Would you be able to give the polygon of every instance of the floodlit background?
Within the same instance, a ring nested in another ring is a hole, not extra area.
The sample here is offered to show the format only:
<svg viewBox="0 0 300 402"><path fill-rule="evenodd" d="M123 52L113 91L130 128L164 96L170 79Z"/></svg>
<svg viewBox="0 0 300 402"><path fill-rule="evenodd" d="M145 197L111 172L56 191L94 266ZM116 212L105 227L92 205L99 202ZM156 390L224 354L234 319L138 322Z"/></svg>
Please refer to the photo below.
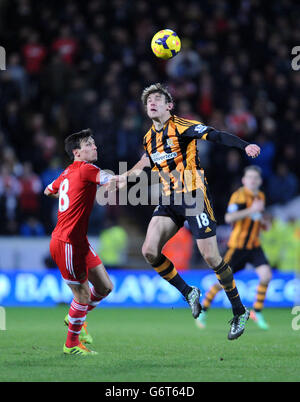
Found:
<svg viewBox="0 0 300 402"><path fill-rule="evenodd" d="M99 149L99 167L118 173L119 161L126 161L130 168L143 154L142 139L150 125L139 99L144 87L156 82L166 83L176 100L176 115L202 121L211 126L231 132L250 142L258 143L262 149L261 155L254 162L262 168L267 202L267 209L273 221L271 230L262 236L262 243L273 267L278 271L279 279L271 284L270 303L293 305L295 301L294 272L299 270L300 216L299 180L300 176L300 72L292 68L292 49L300 44L299 5L291 0L260 1L254 0L224 1L220 0L174 1L172 8L164 1L91 0L87 1L0 0L0 45L6 49L6 71L0 71L0 304L58 302L50 290L56 284L61 301L66 295L48 250L49 239L56 222L57 202L44 196L42 191L69 163L62 147L65 136L88 127L92 129ZM150 269L142 283L138 272L149 268L141 256L141 247L154 206L100 206L95 204L90 223L89 238L110 272L114 269L119 286L131 286L128 298L139 291L143 302L158 300L159 292L170 297L171 287L161 290L161 282ZM241 151L199 142L200 159L205 168L219 226L218 231L220 250L224 252L230 228L224 224L224 214L231 193L239 187L243 167L252 163ZM182 269L204 288L208 285L210 275L186 227L168 246L169 257ZM168 27L177 32L182 42L182 50L173 60L161 61L151 53L150 41L156 31ZM255 276L247 276L243 280L245 296ZM29 285L19 294L16 290L19 283ZM150 283L155 286L153 300L149 291ZM128 299L119 295L120 304ZM20 272L26 276L18 280ZM144 288L148 290L146 301Z"/></svg>

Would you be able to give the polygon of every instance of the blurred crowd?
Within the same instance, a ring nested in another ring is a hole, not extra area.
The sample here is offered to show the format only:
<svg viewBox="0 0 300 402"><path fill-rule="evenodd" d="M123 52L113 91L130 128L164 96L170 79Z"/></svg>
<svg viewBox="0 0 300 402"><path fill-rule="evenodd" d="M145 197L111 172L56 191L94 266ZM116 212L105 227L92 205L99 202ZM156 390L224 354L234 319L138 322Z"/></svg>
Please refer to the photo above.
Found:
<svg viewBox="0 0 300 402"><path fill-rule="evenodd" d="M173 2L138 0L91 0L84 2L77 0L0 0L0 36L7 55L7 69L0 72L0 234L43 235L51 232L55 221L55 202L42 195L44 187L59 175L68 162L63 147L64 138L71 133L88 127L93 130L99 151L99 166L118 173L118 161L127 161L130 168L142 155L142 139L150 125L140 101L142 89L153 82L162 82L168 85L176 100L175 115L203 121L208 125L231 132L250 142L258 143L262 149L261 156L254 161L262 168L268 205L287 203L299 194L300 163L300 71L294 71L291 66L291 49L300 43L300 5L290 0L261 1L257 0L210 0ZM205 167L218 221L222 223L227 203L231 193L239 186L243 167L253 162L238 150L226 148L199 141L200 160ZM150 44L153 33L164 28L170 28L177 32L182 41L182 50L173 60L161 61L152 54ZM93 230L99 233L101 223L109 211L100 209L93 221ZM146 211L151 215L153 207L143 208L143 212L134 215L144 228ZM134 209L128 208L129 217Z"/></svg>

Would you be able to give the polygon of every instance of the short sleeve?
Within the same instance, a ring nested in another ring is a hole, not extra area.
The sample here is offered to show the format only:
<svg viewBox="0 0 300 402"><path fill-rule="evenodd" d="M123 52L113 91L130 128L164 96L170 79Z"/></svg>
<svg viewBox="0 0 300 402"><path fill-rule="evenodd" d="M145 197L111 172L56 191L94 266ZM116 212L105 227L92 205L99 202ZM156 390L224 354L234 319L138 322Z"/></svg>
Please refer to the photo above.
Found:
<svg viewBox="0 0 300 402"><path fill-rule="evenodd" d="M47 189L51 192L49 193L54 194L58 193L59 189L62 179L62 175L60 175L60 176L47 186Z"/></svg>
<svg viewBox="0 0 300 402"><path fill-rule="evenodd" d="M234 192L236 193L233 193L230 199L228 204L227 211L229 213L235 212L246 208L246 201L245 196L242 192L238 191Z"/></svg>
<svg viewBox="0 0 300 402"><path fill-rule="evenodd" d="M115 176L114 175L107 172L103 170L101 170L100 173L100 183L97 184L103 185L107 184L111 179L111 178Z"/></svg>
<svg viewBox="0 0 300 402"><path fill-rule="evenodd" d="M95 165L88 163L86 163L80 167L80 175L82 180L84 181L91 182L96 184L100 184L99 182L99 178L98 173L100 172L100 168Z"/></svg>

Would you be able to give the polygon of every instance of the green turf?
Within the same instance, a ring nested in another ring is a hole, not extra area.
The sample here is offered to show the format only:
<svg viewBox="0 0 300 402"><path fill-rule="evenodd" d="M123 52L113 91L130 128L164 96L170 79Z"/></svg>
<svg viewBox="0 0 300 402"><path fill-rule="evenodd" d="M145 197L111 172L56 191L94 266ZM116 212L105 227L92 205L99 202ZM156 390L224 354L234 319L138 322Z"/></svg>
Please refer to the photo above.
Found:
<svg viewBox="0 0 300 402"><path fill-rule="evenodd" d="M208 316L208 327L204 330L197 329L189 309L95 309L88 317L88 327L94 338L94 348L100 355L85 357L63 355L62 350L66 335L66 329L63 325L63 320L68 308L64 306L53 308L6 308L6 331L0 331L0 382L11 381L45 381L154 382L261 381L300 381L300 331L293 330L291 325L293 317L290 309L271 309L265 311L265 316L271 327L270 331L262 331L250 320L244 335L235 341L227 341L227 334L229 327L227 322L231 317L230 310L212 309Z"/></svg>

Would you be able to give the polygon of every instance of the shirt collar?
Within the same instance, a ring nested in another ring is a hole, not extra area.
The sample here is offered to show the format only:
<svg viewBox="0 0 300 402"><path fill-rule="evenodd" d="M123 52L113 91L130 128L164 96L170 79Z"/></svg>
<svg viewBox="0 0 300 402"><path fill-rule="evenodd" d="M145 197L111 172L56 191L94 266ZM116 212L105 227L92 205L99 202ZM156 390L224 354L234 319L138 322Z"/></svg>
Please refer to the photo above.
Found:
<svg viewBox="0 0 300 402"><path fill-rule="evenodd" d="M164 130L171 120L173 121L174 120L174 116L172 114L167 121L166 119L166 121L163 126L162 129L158 130L155 129L154 122L152 125L151 129L156 132L160 132Z"/></svg>

